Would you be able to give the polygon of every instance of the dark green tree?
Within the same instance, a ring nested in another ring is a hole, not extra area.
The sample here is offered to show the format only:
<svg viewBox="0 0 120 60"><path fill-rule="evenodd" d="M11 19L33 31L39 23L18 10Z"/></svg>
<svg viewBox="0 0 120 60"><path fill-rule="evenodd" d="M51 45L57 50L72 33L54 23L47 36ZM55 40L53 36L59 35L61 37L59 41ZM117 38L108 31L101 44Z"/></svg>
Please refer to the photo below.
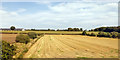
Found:
<svg viewBox="0 0 120 60"><path fill-rule="evenodd" d="M47 30L50 31L50 29Z"/></svg>
<svg viewBox="0 0 120 60"><path fill-rule="evenodd" d="M15 30L15 26L11 26L10 28L11 30Z"/></svg>
<svg viewBox="0 0 120 60"><path fill-rule="evenodd" d="M80 31L83 31L82 27L81 29L80 27Z"/></svg>
<svg viewBox="0 0 120 60"><path fill-rule="evenodd" d="M96 36L96 34L95 33L91 33L90 37L91 36Z"/></svg>
<svg viewBox="0 0 120 60"><path fill-rule="evenodd" d="M73 29L72 28L68 28L68 31L73 31Z"/></svg>
<svg viewBox="0 0 120 60"><path fill-rule="evenodd" d="M73 28L73 31L79 31L81 29L77 28Z"/></svg>

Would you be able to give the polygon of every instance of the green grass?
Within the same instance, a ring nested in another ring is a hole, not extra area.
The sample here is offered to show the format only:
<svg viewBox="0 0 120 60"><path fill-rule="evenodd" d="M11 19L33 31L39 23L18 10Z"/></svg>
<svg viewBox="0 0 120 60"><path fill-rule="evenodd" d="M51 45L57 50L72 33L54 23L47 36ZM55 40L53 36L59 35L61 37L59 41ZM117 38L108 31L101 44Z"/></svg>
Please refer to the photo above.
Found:
<svg viewBox="0 0 120 60"><path fill-rule="evenodd" d="M23 56L28 50L26 47L25 50L20 54L18 58L23 58Z"/></svg>

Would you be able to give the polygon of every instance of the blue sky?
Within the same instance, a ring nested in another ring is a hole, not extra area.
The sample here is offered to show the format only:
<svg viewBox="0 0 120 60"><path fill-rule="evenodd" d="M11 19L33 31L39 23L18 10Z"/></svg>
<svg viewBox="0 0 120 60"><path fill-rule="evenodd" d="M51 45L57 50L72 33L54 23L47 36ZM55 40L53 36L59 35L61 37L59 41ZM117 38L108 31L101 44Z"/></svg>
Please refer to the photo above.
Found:
<svg viewBox="0 0 120 60"><path fill-rule="evenodd" d="M13 25L20 28L51 28L56 29L61 28L76 27L80 28L89 29L98 27L103 26L117 26L118 24L118 3L116 2L49 2L45 3L37 2L3 2L2 5L2 9L0 10L0 14L2 18L0 21L1 22L0 27L9 27Z"/></svg>

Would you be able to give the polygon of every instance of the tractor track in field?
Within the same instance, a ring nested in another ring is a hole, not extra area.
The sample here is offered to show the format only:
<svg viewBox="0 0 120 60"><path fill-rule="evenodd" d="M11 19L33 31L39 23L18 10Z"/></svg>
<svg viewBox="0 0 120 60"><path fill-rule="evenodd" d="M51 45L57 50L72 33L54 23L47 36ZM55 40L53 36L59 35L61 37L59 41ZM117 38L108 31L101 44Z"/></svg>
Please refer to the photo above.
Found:
<svg viewBox="0 0 120 60"><path fill-rule="evenodd" d="M114 58L112 57L117 58L118 56L118 54L117 49L119 48L116 48L118 42L117 39L107 38L90 37L87 36L73 35L45 35L45 36L39 39L29 50L24 56L24 58L74 58L81 57L96 58ZM111 46L113 47L110 47Z"/></svg>

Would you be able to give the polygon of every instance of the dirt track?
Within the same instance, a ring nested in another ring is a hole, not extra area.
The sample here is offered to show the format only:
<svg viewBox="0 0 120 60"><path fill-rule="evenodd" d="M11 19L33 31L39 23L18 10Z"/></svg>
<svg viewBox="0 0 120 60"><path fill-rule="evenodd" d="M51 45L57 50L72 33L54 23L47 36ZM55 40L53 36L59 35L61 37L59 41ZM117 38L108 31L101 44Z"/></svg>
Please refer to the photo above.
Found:
<svg viewBox="0 0 120 60"><path fill-rule="evenodd" d="M118 39L106 38L91 37L87 36L73 35L46 35L43 37L34 44L24 56L24 58L75 58L80 57L95 58L117 58L118 56Z"/></svg>

